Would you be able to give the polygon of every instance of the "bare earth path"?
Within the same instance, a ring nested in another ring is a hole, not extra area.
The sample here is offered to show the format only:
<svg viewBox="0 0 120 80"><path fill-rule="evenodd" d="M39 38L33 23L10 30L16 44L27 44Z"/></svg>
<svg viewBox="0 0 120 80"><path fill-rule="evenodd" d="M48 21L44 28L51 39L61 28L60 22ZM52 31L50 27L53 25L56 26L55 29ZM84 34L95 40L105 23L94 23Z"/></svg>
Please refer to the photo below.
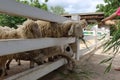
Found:
<svg viewBox="0 0 120 80"><path fill-rule="evenodd" d="M108 73L104 74L104 73L106 66L108 66L109 63L101 64L99 64L101 60L105 59L111 55L108 55L104 53L102 53L103 49L103 47L99 48L101 49L98 49L92 57L83 63L86 63L85 66L86 64L86 68L90 71L91 71L95 72L92 74L91 80L120 80L120 71L115 71L114 69L118 67L120 67L120 55L117 56L114 60L111 71ZM110 52L106 52L108 53L112 53L112 51L108 51Z"/></svg>

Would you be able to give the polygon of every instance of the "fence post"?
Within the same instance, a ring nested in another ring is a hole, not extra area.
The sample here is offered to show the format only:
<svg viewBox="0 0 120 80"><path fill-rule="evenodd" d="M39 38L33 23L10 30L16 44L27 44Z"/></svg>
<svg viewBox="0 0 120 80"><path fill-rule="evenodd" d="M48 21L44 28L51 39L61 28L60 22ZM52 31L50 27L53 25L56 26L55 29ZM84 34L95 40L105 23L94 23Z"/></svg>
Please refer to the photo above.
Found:
<svg viewBox="0 0 120 80"><path fill-rule="evenodd" d="M105 30L106 36L105 40L106 38L106 40L109 39L110 39L110 27L108 25Z"/></svg>
<svg viewBox="0 0 120 80"><path fill-rule="evenodd" d="M95 38L94 37L95 41L95 50L97 47L97 41L98 43L97 39L97 35L98 31L97 32L98 28L98 25L95 26L94 34Z"/></svg>
<svg viewBox="0 0 120 80"><path fill-rule="evenodd" d="M76 60L79 60L80 48L80 39L78 38L77 37L75 42L77 47L77 51L75 57Z"/></svg>

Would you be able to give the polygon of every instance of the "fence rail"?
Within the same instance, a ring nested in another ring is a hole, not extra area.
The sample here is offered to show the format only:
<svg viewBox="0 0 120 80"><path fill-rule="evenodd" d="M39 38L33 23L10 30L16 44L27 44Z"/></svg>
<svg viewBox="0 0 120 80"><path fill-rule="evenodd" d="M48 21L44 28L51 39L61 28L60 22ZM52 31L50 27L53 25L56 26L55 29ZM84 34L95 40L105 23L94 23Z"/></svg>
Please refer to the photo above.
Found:
<svg viewBox="0 0 120 80"><path fill-rule="evenodd" d="M4 80L28 80L26 79L31 80L38 80L36 79L40 78L53 71L56 69L57 69L67 63L66 60L67 59L61 59L59 60L58 60L54 62L51 63L51 62L38 66L35 67L35 68L22 72L7 78ZM88 48L83 49L79 49L78 48L79 52L77 55L78 58L76 59L79 60L79 58L83 56L84 55L89 54L87 52L91 51L89 52L91 52L96 49L96 47L102 46L101 45L102 42L98 42L97 44L94 43L93 45L89 46L89 50ZM62 41L61 38L57 39L49 38L50 39L46 39L47 42L47 40L58 41L59 42L55 42L57 44L53 44L50 46L55 45L62 45L59 41L63 42L64 45L64 41L66 41L65 45L67 43L74 43L75 39L73 38L67 39L65 38L64 40L64 37ZM39 44L43 42L39 41L37 42L35 42ZM45 44L46 47L47 45L47 47L50 45ZM33 43L35 46L34 42L35 41L30 41L33 42ZM22 48L24 48L23 45ZM37 40L39 40L38 38ZM26 44L28 44L27 42ZM28 47L27 45L26 47ZM43 48L42 46L41 48ZM33 49L32 47L31 49Z"/></svg>
<svg viewBox="0 0 120 80"><path fill-rule="evenodd" d="M7 40L0 40L0 55L4 55L8 54L21 52L28 51L32 50L39 49L47 47L55 46L69 44L70 43L74 43L75 42L75 38L42 38L38 39L24 39L20 40L22 39Z"/></svg>
<svg viewBox="0 0 120 80"><path fill-rule="evenodd" d="M47 21L54 22L63 23L61 22L65 21L70 19L57 15L51 13L37 8L29 6L30 5L27 5L17 2L14 0L0 0L0 12L2 13L6 13L7 14L21 16L34 19L38 19Z"/></svg>
<svg viewBox="0 0 120 80"><path fill-rule="evenodd" d="M15 53L37 49L48 47L59 45L59 46L71 43L74 43L75 42L75 38L42 38L40 39L21 39L15 40L17 39L13 40L0 40L0 56L3 55ZM0 3L0 12L3 13L10 15L13 15L20 16L28 18L37 19L53 22L61 23L67 20L69 20L70 19L57 15L56 15L46 11L33 7L19 3L14 0L1 0ZM11 76L11 77L5 79L8 80L34 80L39 78L60 67L66 63L64 59L60 59L62 60L59 60L55 62L42 65L29 70L19 74ZM41 68L41 66L43 66L46 65L46 67ZM24 77L22 76L20 75L24 75ZM36 70L37 68L37 72ZM31 72L32 70L32 74Z"/></svg>
<svg viewBox="0 0 120 80"><path fill-rule="evenodd" d="M59 59L61 60L57 60L56 62L51 63L47 63L40 66L38 66L34 68L23 72L15 75L4 80L37 80L37 79L42 77L47 74L60 67L67 63L65 59Z"/></svg>

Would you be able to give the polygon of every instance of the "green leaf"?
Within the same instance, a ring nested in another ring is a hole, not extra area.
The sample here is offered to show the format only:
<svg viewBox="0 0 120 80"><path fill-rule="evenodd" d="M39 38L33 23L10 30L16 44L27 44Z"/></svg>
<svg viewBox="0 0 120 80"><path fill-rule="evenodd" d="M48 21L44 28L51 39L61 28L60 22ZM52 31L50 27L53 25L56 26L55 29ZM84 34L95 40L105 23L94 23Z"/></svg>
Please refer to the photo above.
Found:
<svg viewBox="0 0 120 80"><path fill-rule="evenodd" d="M105 63L113 59L113 57L111 57L106 59L105 59L100 62L100 64Z"/></svg>
<svg viewBox="0 0 120 80"><path fill-rule="evenodd" d="M108 67L105 69L104 73L106 73L110 72L112 65L112 63L110 63Z"/></svg>

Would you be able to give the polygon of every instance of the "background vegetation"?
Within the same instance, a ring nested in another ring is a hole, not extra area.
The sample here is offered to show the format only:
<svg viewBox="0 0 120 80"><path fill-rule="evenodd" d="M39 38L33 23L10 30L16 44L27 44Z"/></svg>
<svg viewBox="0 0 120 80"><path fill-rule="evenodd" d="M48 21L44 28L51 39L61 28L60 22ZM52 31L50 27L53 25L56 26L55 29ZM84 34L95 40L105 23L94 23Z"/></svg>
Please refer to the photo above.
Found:
<svg viewBox="0 0 120 80"><path fill-rule="evenodd" d="M5 26L17 28L17 24L18 25L22 23L27 19L25 18L16 16L12 16L4 14L0 14L0 24L1 26ZM21 3L29 5L35 7L45 10L49 10L48 9L46 2L49 0L45 0L45 2L44 3L40 3L39 0L29 0L31 1L25 0L16 0L17 2L21 2Z"/></svg>
<svg viewBox="0 0 120 80"><path fill-rule="evenodd" d="M105 4L99 4L96 6L97 10L97 12L104 12L105 17L107 17L111 15L113 13L118 9L119 6L120 8L120 0L104 0ZM116 30L114 27L110 27L110 34L113 35ZM115 19L120 19L120 17L117 16Z"/></svg>

